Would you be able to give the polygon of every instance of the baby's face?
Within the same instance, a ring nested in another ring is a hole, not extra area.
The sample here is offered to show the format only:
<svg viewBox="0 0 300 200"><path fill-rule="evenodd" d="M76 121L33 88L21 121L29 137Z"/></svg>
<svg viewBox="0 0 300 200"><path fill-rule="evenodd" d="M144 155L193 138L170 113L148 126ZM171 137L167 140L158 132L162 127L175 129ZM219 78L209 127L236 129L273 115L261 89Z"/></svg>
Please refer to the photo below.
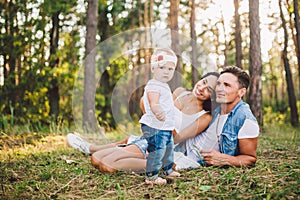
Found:
<svg viewBox="0 0 300 200"><path fill-rule="evenodd" d="M159 65L155 67L151 67L151 70L153 74L153 78L164 83L165 83L171 80L174 74L176 66L175 65L173 62L167 62L163 65Z"/></svg>

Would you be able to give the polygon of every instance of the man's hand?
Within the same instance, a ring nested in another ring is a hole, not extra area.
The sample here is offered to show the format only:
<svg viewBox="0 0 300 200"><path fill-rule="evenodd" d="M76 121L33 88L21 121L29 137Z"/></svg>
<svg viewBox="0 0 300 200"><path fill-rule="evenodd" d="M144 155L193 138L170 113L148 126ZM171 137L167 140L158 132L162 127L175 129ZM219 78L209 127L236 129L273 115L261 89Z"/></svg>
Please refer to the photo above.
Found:
<svg viewBox="0 0 300 200"><path fill-rule="evenodd" d="M204 158L207 164L215 166L220 166L228 164L226 157L227 156L213 149L203 149L205 150L201 150L201 154Z"/></svg>
<svg viewBox="0 0 300 200"><path fill-rule="evenodd" d="M252 166L255 164L256 160L256 154L257 138L252 138L248 139L241 139L239 140L239 144L240 154L236 156L233 156L221 153L213 149L204 149L200 152L207 164L215 166L227 165L231 165L239 167L244 166Z"/></svg>

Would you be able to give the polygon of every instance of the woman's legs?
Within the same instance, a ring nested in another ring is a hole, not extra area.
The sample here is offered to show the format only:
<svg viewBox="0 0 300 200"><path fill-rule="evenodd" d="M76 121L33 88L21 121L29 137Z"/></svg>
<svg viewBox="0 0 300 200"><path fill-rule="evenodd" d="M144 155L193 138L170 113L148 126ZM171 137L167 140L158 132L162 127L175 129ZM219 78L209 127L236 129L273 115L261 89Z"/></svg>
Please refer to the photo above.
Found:
<svg viewBox="0 0 300 200"><path fill-rule="evenodd" d="M120 141L104 145L96 145L88 142L84 139L78 134L74 133L69 133L66 138L69 145L75 149L80 151L86 154L91 154L100 150L107 149L113 147L115 147L120 144L127 144L129 137L129 136L124 139Z"/></svg>
<svg viewBox="0 0 300 200"><path fill-rule="evenodd" d="M145 169L146 165L146 159L144 159L144 155L138 147L134 145L128 145L130 146L122 147L114 147L106 149L101 150L94 153L91 158L92 165L99 169L100 171L104 172L108 172L110 173L115 172L119 170L138 170Z"/></svg>
<svg viewBox="0 0 300 200"><path fill-rule="evenodd" d="M129 136L126 137L126 138L120 141L104 145L100 145L102 146L93 144L89 147L89 149L91 153L92 154L98 151L100 151L106 149L111 149L109 148L115 147L120 144L127 144L127 143Z"/></svg>

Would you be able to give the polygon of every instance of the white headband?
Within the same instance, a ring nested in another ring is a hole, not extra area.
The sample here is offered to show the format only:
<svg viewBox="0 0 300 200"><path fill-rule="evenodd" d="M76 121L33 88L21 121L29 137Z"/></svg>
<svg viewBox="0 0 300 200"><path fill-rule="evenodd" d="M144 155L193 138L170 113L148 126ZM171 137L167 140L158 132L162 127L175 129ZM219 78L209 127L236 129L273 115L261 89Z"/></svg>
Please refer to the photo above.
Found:
<svg viewBox="0 0 300 200"><path fill-rule="evenodd" d="M176 56L168 55L164 52L161 52L156 55L152 55L151 58L151 64L155 67L162 65L164 65L168 62L172 62L176 67L177 62L177 58Z"/></svg>

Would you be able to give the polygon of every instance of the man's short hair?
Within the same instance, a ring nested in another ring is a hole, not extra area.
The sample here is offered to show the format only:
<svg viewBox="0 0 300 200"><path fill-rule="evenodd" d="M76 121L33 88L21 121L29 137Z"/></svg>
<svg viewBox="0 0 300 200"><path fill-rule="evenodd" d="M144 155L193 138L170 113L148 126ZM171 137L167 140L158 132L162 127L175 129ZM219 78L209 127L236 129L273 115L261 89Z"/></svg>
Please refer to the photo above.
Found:
<svg viewBox="0 0 300 200"><path fill-rule="evenodd" d="M223 71L219 74L227 73L231 73L237 77L238 79L239 84L239 88L245 88L247 89L249 85L250 81L250 78L248 74L242 69L236 66L228 66L223 69Z"/></svg>

